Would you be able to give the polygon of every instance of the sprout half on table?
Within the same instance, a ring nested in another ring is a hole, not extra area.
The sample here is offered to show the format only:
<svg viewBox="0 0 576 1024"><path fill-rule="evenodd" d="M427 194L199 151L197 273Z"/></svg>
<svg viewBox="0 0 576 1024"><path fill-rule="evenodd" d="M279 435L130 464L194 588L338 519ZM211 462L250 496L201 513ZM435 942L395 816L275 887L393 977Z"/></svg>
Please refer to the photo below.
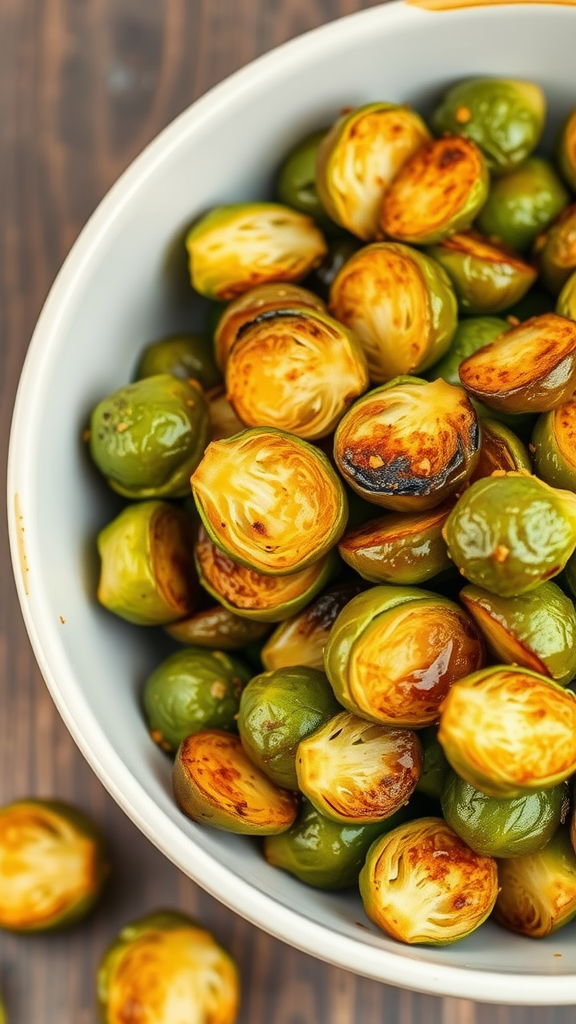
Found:
<svg viewBox="0 0 576 1024"><path fill-rule="evenodd" d="M184 814L199 824L261 839L262 871L274 866L319 889L359 888L368 919L401 942L441 945L464 938L491 915L506 928L534 936L552 933L576 913L576 818L566 796L576 785L576 223L576 111L565 120L555 153L536 151L545 135L546 98L538 83L483 76L449 84L427 123L411 106L375 97L312 122L303 138L293 133L279 157L268 194L220 196L220 205L197 211L186 235L186 251L195 303L204 308L204 332L175 309L162 335L142 337L133 383L111 382L90 416L85 435L96 471L114 492L114 516L99 530L100 579L97 596L103 608L160 640L140 699L161 775L172 757L174 798ZM190 924L169 917L137 925L120 943L102 974L107 1020L119 1020L126 992L117 986L133 938L143 957L152 932L158 941L151 976L160 976L164 948L172 952L158 996L168 1000L171 979L189 959Z"/></svg>

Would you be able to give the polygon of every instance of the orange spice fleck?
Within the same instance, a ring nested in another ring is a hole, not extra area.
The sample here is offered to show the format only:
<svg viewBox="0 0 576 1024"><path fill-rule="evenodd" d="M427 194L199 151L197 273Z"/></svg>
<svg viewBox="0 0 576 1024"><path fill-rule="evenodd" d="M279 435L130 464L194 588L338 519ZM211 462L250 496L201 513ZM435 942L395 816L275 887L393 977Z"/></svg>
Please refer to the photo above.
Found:
<svg viewBox="0 0 576 1024"><path fill-rule="evenodd" d="M468 123L471 119L472 115L470 109L464 106L462 106L457 109L455 116L455 120L460 124L464 124Z"/></svg>

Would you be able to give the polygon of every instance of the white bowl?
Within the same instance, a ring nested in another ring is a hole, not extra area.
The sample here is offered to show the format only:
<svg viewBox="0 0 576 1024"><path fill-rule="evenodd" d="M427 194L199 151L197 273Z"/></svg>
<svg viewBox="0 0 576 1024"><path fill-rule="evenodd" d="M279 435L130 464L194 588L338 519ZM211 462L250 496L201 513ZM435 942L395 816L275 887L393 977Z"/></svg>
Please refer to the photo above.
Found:
<svg viewBox="0 0 576 1024"><path fill-rule="evenodd" d="M497 1002L557 1004L576 1002L575 926L539 943L508 933L490 922L460 944L441 949L402 946L384 936L366 919L358 897L320 893L266 864L255 842L197 826L181 815L172 798L169 762L149 739L138 703L142 681L160 659L152 634L114 619L96 605L94 534L118 507L87 462L80 435L90 410L99 399L130 379L138 352L147 341L189 323L189 300L167 271L168 254L190 220L216 203L266 195L278 160L303 134L332 120L343 106L379 99L408 101L426 114L447 82L480 73L534 79L545 89L551 108L547 143L561 119L576 103L576 9L564 6L493 6L436 13L394 3L345 18L285 45L234 75L187 110L146 149L108 194L80 236L57 279L40 318L26 359L15 410L9 456L8 501L12 558L24 618L40 668L64 720L87 760L120 806L160 850L205 889L253 923L306 952L366 976L420 991Z"/></svg>

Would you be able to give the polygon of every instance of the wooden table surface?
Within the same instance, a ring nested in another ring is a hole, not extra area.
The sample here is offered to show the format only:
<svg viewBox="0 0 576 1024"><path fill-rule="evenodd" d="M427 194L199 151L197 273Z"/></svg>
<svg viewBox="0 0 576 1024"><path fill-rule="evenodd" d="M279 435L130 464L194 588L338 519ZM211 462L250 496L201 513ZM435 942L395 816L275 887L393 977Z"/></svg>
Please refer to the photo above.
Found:
<svg viewBox="0 0 576 1024"><path fill-rule="evenodd" d="M0 0L0 452L4 466L13 401L21 366L37 315L64 257L101 197L141 148L194 99L237 68L281 42L318 25L376 3L343 0ZM24 629L11 575L6 528L3 520L0 589L0 804L29 795L55 796L76 802L99 822L108 836L115 870L103 902L91 919L70 933L48 938L0 935L0 981L11 1024L95 1024L94 976L102 951L124 923L158 907L177 907L200 917L232 951L241 966L244 995L238 1024L568 1024L574 1017L572 1008L508 1008L419 995L359 978L297 952L252 927L204 893L170 864L133 826L104 791L68 735L43 684Z"/></svg>

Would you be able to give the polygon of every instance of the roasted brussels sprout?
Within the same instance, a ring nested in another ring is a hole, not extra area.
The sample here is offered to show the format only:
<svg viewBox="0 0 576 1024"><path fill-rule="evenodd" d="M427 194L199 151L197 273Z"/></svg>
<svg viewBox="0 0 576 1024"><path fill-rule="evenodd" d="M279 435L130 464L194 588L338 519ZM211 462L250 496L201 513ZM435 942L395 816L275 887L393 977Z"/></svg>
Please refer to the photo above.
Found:
<svg viewBox="0 0 576 1024"><path fill-rule="evenodd" d="M540 279L543 283L554 295L558 295L568 279L576 269L576 203L565 209L547 231L536 239L534 252L538 267Z"/></svg>
<svg viewBox="0 0 576 1024"><path fill-rule="evenodd" d="M467 318L459 322L449 349L441 360L435 363L426 375L431 381L440 377L450 384L460 386L460 379L458 371L460 365L465 359L509 330L511 325L501 317L487 317Z"/></svg>
<svg viewBox="0 0 576 1024"><path fill-rule="evenodd" d="M573 191L576 191L576 110L574 110L567 119L564 125L560 136L558 148L558 160L561 173L565 181Z"/></svg>
<svg viewBox="0 0 576 1024"><path fill-rule="evenodd" d="M534 412L546 412L554 408L571 395L576 386L576 324L565 317L549 313L525 321L470 356L461 363L459 370L460 380L470 394L491 408L513 413Z"/></svg>
<svg viewBox="0 0 576 1024"><path fill-rule="evenodd" d="M251 288L226 306L219 319L214 334L214 343L217 362L221 369L225 368L229 353L242 330L255 319L271 312L275 313L284 309L300 309L304 307L314 309L320 312L326 312L325 303L316 295L307 289L294 284L272 282Z"/></svg>
<svg viewBox="0 0 576 1024"><path fill-rule="evenodd" d="M243 746L250 759L277 785L289 789L298 790L295 758L299 742L336 715L341 709L323 672L302 665L265 672L254 677L242 693L238 718L238 728Z"/></svg>
<svg viewBox="0 0 576 1024"><path fill-rule="evenodd" d="M339 322L311 308L264 314L245 326L229 353L225 372L228 398L240 419L246 426L270 426L279 428L310 441L317 440L331 434L347 409L369 386L368 369L364 353L354 334Z"/></svg>
<svg viewBox="0 0 576 1024"><path fill-rule="evenodd" d="M545 482L553 486L576 491L576 397L572 395L556 408L540 416L536 423L532 437L535 471Z"/></svg>
<svg viewBox="0 0 576 1024"><path fill-rule="evenodd" d="M563 685L569 683L576 674L576 612L572 602L554 582L543 582L528 593L513 597L501 597L475 586L465 586L460 593L460 598L480 629L490 649L498 660L530 669L550 678Z"/></svg>
<svg viewBox="0 0 576 1024"><path fill-rule="evenodd" d="M563 783L549 790L530 793L516 798L506 799L486 795L461 778L454 772L450 770L444 786L441 799L443 815L447 823L473 851L481 855L499 858L519 857L536 852L547 844L566 817L569 806L567 784Z"/></svg>
<svg viewBox="0 0 576 1024"><path fill-rule="evenodd" d="M296 761L299 789L321 814L340 822L371 823L388 818L406 804L417 783L422 764L422 750L416 733L410 730L374 724L347 712L341 712L298 745Z"/></svg>
<svg viewBox="0 0 576 1024"><path fill-rule="evenodd" d="M176 801L181 810L193 820L220 829L240 834L264 835L282 832L291 826L296 817L298 804L296 794L278 787L257 767L250 761L238 736L221 730L209 729L188 736L181 744L176 755L173 773L173 784Z"/></svg>
<svg viewBox="0 0 576 1024"><path fill-rule="evenodd" d="M481 440L479 460L473 473L469 479L470 483L489 476L496 472L524 471L530 473L532 469L529 453L524 445L508 427L497 421L482 417L481 422Z"/></svg>
<svg viewBox="0 0 576 1024"><path fill-rule="evenodd" d="M472 583L502 597L512 597L528 592L559 573L576 547L576 495L571 492L553 489L535 477L525 474L508 473L502 476L494 476L477 481L462 494L444 526L444 535L450 555L459 570Z"/></svg>
<svg viewBox="0 0 576 1024"><path fill-rule="evenodd" d="M193 557L193 529L191 521L185 512L166 502L149 501L129 505L98 534L97 543L101 564L97 596L101 604L110 611L137 625L161 625L176 621L193 612L197 600L198 586Z"/></svg>
<svg viewBox="0 0 576 1024"><path fill-rule="evenodd" d="M352 599L339 615L331 631L325 651L325 668L336 697L345 708L369 720L389 725L417 728L433 724L439 717L441 704L454 681L479 669L484 663L484 647L472 619L455 603L426 591L407 587L382 586L372 588Z"/></svg>
<svg viewBox="0 0 576 1024"><path fill-rule="evenodd" d="M21 932L38 932L59 929L74 925L88 914L96 903L109 873L108 857L104 840L95 824L79 809L61 801L41 799L29 799L10 803L0 809L0 928Z"/></svg>
<svg viewBox="0 0 576 1024"><path fill-rule="evenodd" d="M318 294L322 300L328 303L332 286L338 274L347 261L361 248L361 242L357 239L349 236L345 237L329 240L327 253L321 262L304 281L305 286Z"/></svg>
<svg viewBox="0 0 576 1024"><path fill-rule="evenodd" d="M373 239L379 235L379 213L385 191L405 163L431 137L427 127L418 115L405 107L383 102L361 106L342 116L324 137L318 151L316 166L316 185L322 204L332 219L365 241Z"/></svg>
<svg viewBox="0 0 576 1024"><path fill-rule="evenodd" d="M457 325L457 309L455 296L448 277L439 265L424 254L406 246L394 243L375 243L363 248L349 259L335 279L330 296L330 310L336 318L354 331L364 350L372 380L376 382L388 381L397 375L420 371L435 362L448 348Z"/></svg>
<svg viewBox="0 0 576 1024"><path fill-rule="evenodd" d="M159 911L124 926L107 950L99 966L97 984L99 1010L103 1024L125 1024L129 1021L141 1021L146 1024L174 1024L181 1021L190 1024L234 1024L238 1014L240 998L240 981L238 969L232 957L219 944L211 933L186 915L171 911Z"/></svg>
<svg viewBox="0 0 576 1024"><path fill-rule="evenodd" d="M478 216L477 227L483 234L499 239L521 253L529 249L541 232L546 230L568 204L569 196L557 174L549 162L540 157L531 157L515 170L492 182L488 196Z"/></svg>
<svg viewBox="0 0 576 1024"><path fill-rule="evenodd" d="M267 671L294 666L304 666L324 670L324 650L330 630L338 614L351 598L363 589L359 582L347 581L331 587L309 603L304 610L279 625L264 645L261 654L263 665Z"/></svg>
<svg viewBox="0 0 576 1024"><path fill-rule="evenodd" d="M494 912L495 919L507 929L534 938L542 938L552 934L569 922L576 914L576 855L572 848L567 830L560 828L546 846L536 853L504 860L498 864L498 872L500 889Z"/></svg>
<svg viewBox="0 0 576 1024"><path fill-rule="evenodd" d="M184 380L195 379L206 392L222 383L222 376L216 364L211 339L201 334L175 334L151 343L142 351L135 373L136 380L161 374L170 374Z"/></svg>
<svg viewBox="0 0 576 1024"><path fill-rule="evenodd" d="M400 585L410 585L423 583L452 566L442 534L442 528L453 506L452 502L418 514L390 513L384 517L368 521L361 526L346 532L337 546L342 559L365 579L377 583L392 583Z"/></svg>
<svg viewBox="0 0 576 1024"><path fill-rule="evenodd" d="M412 944L446 945L467 936L486 920L493 908L498 892L497 866L495 860L475 854L441 818L427 817L404 823L376 840L370 849L359 878L360 892L366 913L380 928L399 941Z"/></svg>
<svg viewBox="0 0 576 1024"><path fill-rule="evenodd" d="M238 615L221 605L199 611L189 618L183 619L165 627L165 632L174 639L182 644L222 650L238 650L265 637L271 628L268 624L247 619Z"/></svg>
<svg viewBox="0 0 576 1024"><path fill-rule="evenodd" d="M506 246L492 242L475 232L470 231L452 235L429 249L429 253L444 269L452 282L458 301L459 308L465 313L475 315L493 314L507 309L525 295L536 279L537 271Z"/></svg>
<svg viewBox="0 0 576 1024"><path fill-rule="evenodd" d="M476 145L465 138L447 136L427 143L406 163L384 195L381 211L380 224L385 234L396 240L421 245L432 245L454 233L468 229L488 198L489 174L484 158Z"/></svg>
<svg viewBox="0 0 576 1024"><path fill-rule="evenodd" d="M477 415L463 389L446 384L441 378L431 383L417 378L400 377L368 393L355 403L339 424L334 439L334 457L344 479L358 494L375 504L400 512L422 512L441 504L461 488L474 470L479 455L480 435Z"/></svg>
<svg viewBox="0 0 576 1024"><path fill-rule="evenodd" d="M337 543L345 528L347 516L346 496L341 482L323 453L305 441L273 428L253 428L226 440L211 443L191 480L195 500L208 534L216 544L236 561L266 575L297 573L318 561Z"/></svg>
<svg viewBox="0 0 576 1024"><path fill-rule="evenodd" d="M526 669L502 665L485 668L453 683L444 701L438 736L450 765L463 779L486 795L510 799L540 790L550 789L569 778L576 770L576 696L548 678Z"/></svg>
<svg viewBox="0 0 576 1024"><path fill-rule="evenodd" d="M270 576L248 568L230 558L219 549L201 526L196 545L196 563L201 583L205 589L228 609L246 618L268 623L280 622L301 611L338 571L340 567L335 551L330 551L320 559L299 572L284 576Z"/></svg>
<svg viewBox="0 0 576 1024"><path fill-rule="evenodd" d="M98 404L91 415L89 434L89 448L92 459L111 487L121 495L131 499L183 497L189 493L189 477L200 461L209 438L209 417L208 406L200 387L191 382L180 380L170 374L161 374L140 380L119 389Z"/></svg>
<svg viewBox="0 0 576 1024"><path fill-rule="evenodd" d="M450 769L437 735L437 727L432 726L421 730L418 733L423 752L423 761L421 773L416 788L416 793L434 800L440 801L446 778Z"/></svg>
<svg viewBox="0 0 576 1024"><path fill-rule="evenodd" d="M543 130L546 111L546 101L542 90L534 83L509 79L487 78L475 78L455 84L449 89L432 115L432 127L438 135L448 134L464 136L474 142L481 150L492 173L498 175L512 170L526 159L537 146Z"/></svg>
<svg viewBox="0 0 576 1024"><path fill-rule="evenodd" d="M319 813L308 800L303 799L299 816L289 830L279 835L266 837L264 841L264 854L269 863L292 874L306 884L325 890L341 890L357 884L359 873L364 863L368 849L377 837L395 827L406 819L408 811L404 806L384 821L368 824L359 824L336 822Z"/></svg>
<svg viewBox="0 0 576 1024"><path fill-rule="evenodd" d="M165 751L174 752L186 737L203 729L213 728L235 731L241 693L251 676L250 670L240 662L220 650L209 651L196 647L188 647L169 656L149 675L143 690L143 705L151 738Z"/></svg>
<svg viewBox="0 0 576 1024"><path fill-rule="evenodd" d="M279 170L276 182L276 196L281 203L313 218L324 232L329 233L339 229L326 213L320 200L316 186L315 172L318 149L328 129L325 128L312 133L300 141L290 152L284 160Z"/></svg>
<svg viewBox="0 0 576 1024"><path fill-rule="evenodd" d="M311 271L321 260L326 252L326 244L322 233L311 218L280 204L261 202L253 202L217 207L200 219L187 235L186 246L188 253L191 282L196 291L210 299L231 300L257 285L269 282L298 281Z"/></svg>

